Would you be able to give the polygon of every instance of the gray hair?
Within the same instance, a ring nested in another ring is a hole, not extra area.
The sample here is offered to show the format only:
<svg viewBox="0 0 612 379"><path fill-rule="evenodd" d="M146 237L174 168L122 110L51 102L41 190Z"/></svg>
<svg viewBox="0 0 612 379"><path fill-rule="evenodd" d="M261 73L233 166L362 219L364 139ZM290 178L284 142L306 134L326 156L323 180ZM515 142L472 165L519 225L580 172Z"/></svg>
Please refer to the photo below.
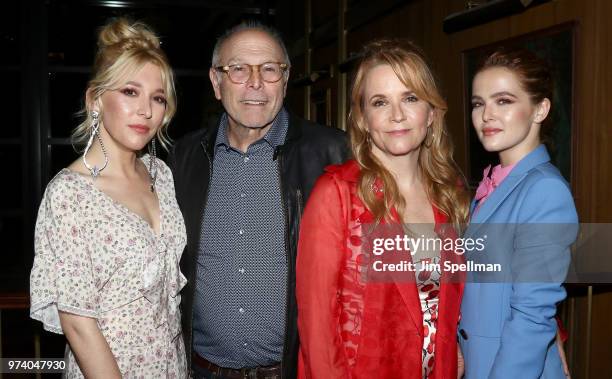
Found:
<svg viewBox="0 0 612 379"><path fill-rule="evenodd" d="M232 36L240 32L248 30L257 30L265 33L271 37L280 47L284 56L285 63L290 66L290 60L288 52L280 34L279 31L272 27L264 24L256 20L248 20L234 26L226 31L217 39L212 56L212 66L214 67L220 65L220 51L223 44Z"/></svg>

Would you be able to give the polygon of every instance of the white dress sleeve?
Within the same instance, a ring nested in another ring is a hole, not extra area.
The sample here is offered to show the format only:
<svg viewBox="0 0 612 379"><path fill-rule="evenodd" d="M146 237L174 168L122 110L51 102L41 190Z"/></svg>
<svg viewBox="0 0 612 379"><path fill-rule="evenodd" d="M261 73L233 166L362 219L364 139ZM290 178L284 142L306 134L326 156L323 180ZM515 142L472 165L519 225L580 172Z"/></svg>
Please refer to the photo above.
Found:
<svg viewBox="0 0 612 379"><path fill-rule="evenodd" d="M59 318L59 311L96 318L98 314L96 295L90 252L86 243L87 237L83 235L82 221L79 217L81 204L77 186L72 183L68 175L60 173L49 183L39 209L35 230L35 257L30 277L31 317L42 322L45 330L63 334Z"/></svg>

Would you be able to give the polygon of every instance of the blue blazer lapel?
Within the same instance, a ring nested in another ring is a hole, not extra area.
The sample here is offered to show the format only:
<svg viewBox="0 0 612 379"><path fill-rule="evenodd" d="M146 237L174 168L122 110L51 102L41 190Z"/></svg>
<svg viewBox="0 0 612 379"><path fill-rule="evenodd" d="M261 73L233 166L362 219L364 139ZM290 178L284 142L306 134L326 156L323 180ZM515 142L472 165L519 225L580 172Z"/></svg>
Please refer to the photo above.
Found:
<svg viewBox="0 0 612 379"><path fill-rule="evenodd" d="M520 175L508 175L499 186L494 190L471 220L471 223L480 224L485 223L492 215L495 211L510 194L527 174L526 172Z"/></svg>
<svg viewBox="0 0 612 379"><path fill-rule="evenodd" d="M475 198L473 199L472 200L470 206L470 211L469 213L471 217L474 213L474 211L478 203L478 202Z"/></svg>
<svg viewBox="0 0 612 379"><path fill-rule="evenodd" d="M537 166L550 161L550 158L544 145L540 145L523 158L502 182L491 194L483 204L474 216L473 212L478 202L473 201L471 209L472 217L466 235L473 235L478 228L490 218L504 201L527 175L530 170Z"/></svg>

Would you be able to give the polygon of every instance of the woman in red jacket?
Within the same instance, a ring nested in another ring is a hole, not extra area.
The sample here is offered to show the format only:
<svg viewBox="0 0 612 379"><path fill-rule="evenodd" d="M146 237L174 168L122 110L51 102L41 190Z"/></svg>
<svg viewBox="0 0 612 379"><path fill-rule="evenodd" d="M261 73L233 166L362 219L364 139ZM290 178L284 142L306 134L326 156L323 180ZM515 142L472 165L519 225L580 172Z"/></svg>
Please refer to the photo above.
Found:
<svg viewBox="0 0 612 379"><path fill-rule="evenodd" d="M297 280L298 322L301 344L299 367L299 378L331 379L350 378L454 378L458 376L458 354L456 334L463 285L444 271L444 262L461 260L454 251L439 249L410 251L406 265L413 264L414 270L382 274L382 263L372 264L383 255L374 255L367 241L375 231L385 227L408 229L422 237L457 237L456 228L441 227L444 223L457 227L465 223L468 213L469 198L462 185L463 179L452 158L452 150L444 122L446 103L439 93L434 78L419 49L407 42L382 40L368 44L364 50L354 78L349 126L353 159L342 165L330 166L316 184L310 197L302 219L297 262Z"/></svg>

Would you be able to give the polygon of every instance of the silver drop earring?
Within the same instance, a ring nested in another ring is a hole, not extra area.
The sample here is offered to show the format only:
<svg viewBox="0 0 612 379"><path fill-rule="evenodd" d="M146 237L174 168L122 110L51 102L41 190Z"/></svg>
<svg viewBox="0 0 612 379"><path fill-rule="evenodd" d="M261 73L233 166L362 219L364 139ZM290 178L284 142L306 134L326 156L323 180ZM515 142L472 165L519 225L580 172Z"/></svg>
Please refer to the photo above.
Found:
<svg viewBox="0 0 612 379"><path fill-rule="evenodd" d="M90 171L91 175L94 180L100 175L100 172L106 168L108 164L108 156L106 152L105 147L102 141L99 130L99 111L92 111L91 115L92 119L91 132L90 136L83 154L83 162L87 169ZM86 157L96 137L100 144L104 157L104 162L103 166L99 169L95 164L93 167L88 164Z"/></svg>
<svg viewBox="0 0 612 379"><path fill-rule="evenodd" d="M154 136L149 147L149 173L151 182L150 187L151 192L155 192L155 186L157 174L156 150L156 139Z"/></svg>

